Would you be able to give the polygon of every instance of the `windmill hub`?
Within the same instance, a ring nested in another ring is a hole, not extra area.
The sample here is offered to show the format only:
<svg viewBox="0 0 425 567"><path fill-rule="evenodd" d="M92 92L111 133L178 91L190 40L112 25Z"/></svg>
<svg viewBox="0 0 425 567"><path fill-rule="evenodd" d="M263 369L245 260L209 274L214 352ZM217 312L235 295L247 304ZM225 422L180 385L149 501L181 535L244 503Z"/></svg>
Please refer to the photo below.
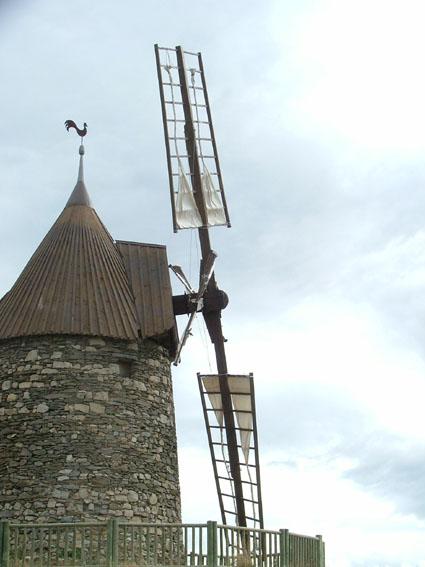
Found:
<svg viewBox="0 0 425 567"><path fill-rule="evenodd" d="M229 302L228 295L222 290L218 289L211 292L206 293L203 299L203 306L201 310L204 313L209 313L215 311L220 311L226 308ZM190 314L196 311L197 306L195 301L196 297L196 293L191 294L185 294L173 296L173 309L175 315L179 315Z"/></svg>
<svg viewBox="0 0 425 567"><path fill-rule="evenodd" d="M204 298L204 305L203 312L221 311L226 308L229 302L228 295L222 290L218 289L211 293L209 291Z"/></svg>

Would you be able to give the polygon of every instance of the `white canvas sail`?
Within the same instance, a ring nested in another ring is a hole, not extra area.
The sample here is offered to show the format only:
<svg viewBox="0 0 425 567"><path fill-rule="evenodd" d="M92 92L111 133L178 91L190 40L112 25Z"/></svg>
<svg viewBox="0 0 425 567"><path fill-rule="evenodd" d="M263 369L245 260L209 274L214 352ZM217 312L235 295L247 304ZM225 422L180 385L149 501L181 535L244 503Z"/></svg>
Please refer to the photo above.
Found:
<svg viewBox="0 0 425 567"><path fill-rule="evenodd" d="M215 414L218 423L222 428L224 423L223 417L221 394L220 395L219 377L215 375L211 375L209 376L205 376L202 378L203 384L208 395L210 402Z"/></svg>
<svg viewBox="0 0 425 567"><path fill-rule="evenodd" d="M245 459L245 462L248 463L251 438L251 431L253 428L253 418L250 391L251 385L250 378L246 376L241 376L231 375L229 378L229 389L231 394L234 411L235 409L237 423L239 428L243 429L243 431L239 431L240 437L240 442Z"/></svg>
<svg viewBox="0 0 425 567"><path fill-rule="evenodd" d="M199 212L192 192L189 183L183 170L179 163L179 171L178 192L175 198L175 206L177 226L182 229L187 228L197 228L202 226L202 220Z"/></svg>
<svg viewBox="0 0 425 567"><path fill-rule="evenodd" d="M201 177L201 182L204 198L208 222L209 226L225 225L227 222L224 209L220 190L216 189L213 182L211 174L204 164L204 170Z"/></svg>
<svg viewBox="0 0 425 567"><path fill-rule="evenodd" d="M233 408L236 416L237 426L244 430L239 432L240 443L246 464L248 463L251 437L253 426L253 418L250 391L251 385L250 378L246 376L232 375L228 375L228 385L231 396ZM224 424L224 417L222 409L222 401L220 391L219 378L216 374L202 377L203 384L216 417L218 423L222 428Z"/></svg>

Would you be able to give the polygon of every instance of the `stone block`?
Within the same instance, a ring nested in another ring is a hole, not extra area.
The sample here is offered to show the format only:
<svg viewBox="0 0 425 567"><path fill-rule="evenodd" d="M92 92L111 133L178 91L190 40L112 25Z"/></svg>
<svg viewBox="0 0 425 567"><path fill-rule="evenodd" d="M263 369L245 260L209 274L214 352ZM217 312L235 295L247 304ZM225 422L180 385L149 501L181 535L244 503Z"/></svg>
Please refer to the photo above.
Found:
<svg viewBox="0 0 425 567"><path fill-rule="evenodd" d="M61 369L71 368L73 367L72 363L65 361L63 361L53 360L52 366L54 367L52 368Z"/></svg>
<svg viewBox="0 0 425 567"><path fill-rule="evenodd" d="M128 500L127 495L123 494L116 494L114 498L115 501L118 502L126 502Z"/></svg>
<svg viewBox="0 0 425 567"><path fill-rule="evenodd" d="M84 413L88 413L90 410L90 409L89 405L85 404L75 404L72 406L70 406L70 408L72 407L75 411L79 411Z"/></svg>
<svg viewBox="0 0 425 567"><path fill-rule="evenodd" d="M105 340L101 338L96 337L94 338L89 339L89 344L93 346L96 346L101 347L106 346L106 344Z"/></svg>
<svg viewBox="0 0 425 567"><path fill-rule="evenodd" d="M25 361L30 362L31 362L35 361L39 359L38 350L36 349L29 351L25 358Z"/></svg>
<svg viewBox="0 0 425 567"><path fill-rule="evenodd" d="M108 392L100 391L98 392L94 392L93 397L95 400L108 401L109 397Z"/></svg>
<svg viewBox="0 0 425 567"><path fill-rule="evenodd" d="M90 405L90 411L93 413L100 414L104 414L105 412L105 407L99 403L91 402Z"/></svg>
<svg viewBox="0 0 425 567"><path fill-rule="evenodd" d="M45 403L43 402L35 407L35 412L38 413L44 413L48 412L49 408L49 406Z"/></svg>
<svg viewBox="0 0 425 567"><path fill-rule="evenodd" d="M138 493L132 490L129 490L128 493L128 501L131 502L136 502L139 500L139 496Z"/></svg>

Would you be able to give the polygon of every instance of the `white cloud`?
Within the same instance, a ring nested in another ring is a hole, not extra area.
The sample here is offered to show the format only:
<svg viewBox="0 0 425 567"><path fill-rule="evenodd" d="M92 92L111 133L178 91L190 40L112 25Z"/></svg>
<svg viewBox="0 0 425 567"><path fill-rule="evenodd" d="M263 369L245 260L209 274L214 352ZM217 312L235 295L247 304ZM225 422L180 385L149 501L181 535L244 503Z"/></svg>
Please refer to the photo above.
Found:
<svg viewBox="0 0 425 567"><path fill-rule="evenodd" d="M424 143L422 134L425 124L425 111L422 103L425 93L425 81L419 70L422 64L421 59L425 44L421 23L425 16L425 9L422 2L415 0L405 2L377 0L356 2L327 0L309 9L296 21L291 36L296 38L290 54L283 53L282 58L290 58L300 88L290 103L299 123L305 126L312 121L325 137L335 134L345 140L377 152L394 151L405 153L423 149ZM286 9L281 7L277 11L281 18Z"/></svg>

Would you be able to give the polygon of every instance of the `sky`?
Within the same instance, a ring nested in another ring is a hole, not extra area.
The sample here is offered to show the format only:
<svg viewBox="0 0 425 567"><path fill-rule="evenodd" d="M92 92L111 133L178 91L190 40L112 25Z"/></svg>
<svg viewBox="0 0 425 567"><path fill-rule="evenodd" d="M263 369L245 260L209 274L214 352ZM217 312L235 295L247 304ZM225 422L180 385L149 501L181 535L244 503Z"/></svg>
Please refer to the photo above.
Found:
<svg viewBox="0 0 425 567"><path fill-rule="evenodd" d="M62 209L76 181L78 138L64 129L65 119L88 123L85 166L86 185L100 217L116 239L167 244L169 261L180 265L196 283L199 256L195 234L185 230L173 235L162 126L153 44L202 51L232 228L213 228L212 241L217 254L216 277L231 299L223 318L230 372L255 374L265 526L325 537L328 567L425 567L425 430L424 426L425 370L425 233L423 215L425 208L425 81L423 70L425 6L422 1L363 0L165 1L0 0L0 203L0 296L10 287ZM174 381L184 521L199 521L219 518L195 372L214 372L213 356L200 321L183 352L181 365L174 371ZM183 292L174 280L174 293Z"/></svg>

